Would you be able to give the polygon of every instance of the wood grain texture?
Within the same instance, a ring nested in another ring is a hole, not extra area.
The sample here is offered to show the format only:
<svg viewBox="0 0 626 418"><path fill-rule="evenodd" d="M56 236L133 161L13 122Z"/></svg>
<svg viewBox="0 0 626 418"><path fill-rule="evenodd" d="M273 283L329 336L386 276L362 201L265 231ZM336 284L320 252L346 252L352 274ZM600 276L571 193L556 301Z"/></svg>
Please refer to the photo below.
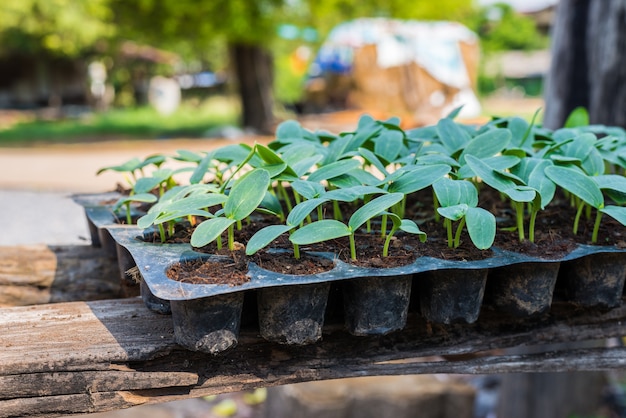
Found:
<svg viewBox="0 0 626 418"><path fill-rule="evenodd" d="M325 326L323 342L303 347L282 346L262 340L254 328L243 328L237 348L216 356L182 350L173 340L171 317L156 314L146 309L138 298L130 299L64 303L0 309L0 416L57 416L125 408L140 404L153 403L290 383L347 377L433 373L496 373L546 371L602 370L626 367L626 348L580 350L520 355L500 355L500 348L621 336L626 318L626 305L608 312L582 312L567 306L554 305L550 315L530 321L514 320L485 309L475 325L430 326L414 313L403 331L380 337L354 337L343 331L340 323Z"/></svg>
<svg viewBox="0 0 626 418"><path fill-rule="evenodd" d="M0 246L0 306L28 305L77 300L94 300L120 297L121 283L117 261L106 256L103 250L86 245L53 246L41 245L25 245L23 246Z"/></svg>

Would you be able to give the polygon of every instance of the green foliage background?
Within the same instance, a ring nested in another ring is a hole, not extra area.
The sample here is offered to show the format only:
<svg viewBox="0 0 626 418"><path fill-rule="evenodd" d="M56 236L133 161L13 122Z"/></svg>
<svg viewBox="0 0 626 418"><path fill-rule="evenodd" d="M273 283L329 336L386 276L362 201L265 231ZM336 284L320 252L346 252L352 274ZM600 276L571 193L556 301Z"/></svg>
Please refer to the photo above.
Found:
<svg viewBox="0 0 626 418"><path fill-rule="evenodd" d="M17 54L102 60L107 65L118 92L119 104L133 104L132 92L126 90L131 80L132 64L119 60L118 47L127 40L173 52L181 58L177 66L150 66L137 71L167 74L176 71L207 69L226 72L228 68L227 46L229 42L241 42L264 46L274 53L275 61L275 94L278 101L291 102L298 100L305 75L292 73L288 60L294 49L303 44L309 46L314 53L330 30L339 23L359 17L384 17L427 20L454 20L465 24L481 37L482 48L485 53L508 49L529 49L546 47L547 38L538 33L532 20L515 13L510 6L500 4L481 9L471 0L416 0L409 2L402 0L377 1L368 0L111 0L5 0L0 3L0 58ZM278 26L286 23L301 28L316 28L317 40L288 40L278 36Z"/></svg>

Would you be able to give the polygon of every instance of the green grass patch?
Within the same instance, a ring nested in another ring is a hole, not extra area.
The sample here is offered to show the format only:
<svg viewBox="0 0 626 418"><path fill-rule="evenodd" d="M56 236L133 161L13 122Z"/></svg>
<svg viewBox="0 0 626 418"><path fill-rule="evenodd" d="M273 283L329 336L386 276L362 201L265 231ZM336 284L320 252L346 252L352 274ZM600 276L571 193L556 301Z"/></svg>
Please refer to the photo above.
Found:
<svg viewBox="0 0 626 418"><path fill-rule="evenodd" d="M214 97L196 105L192 103L183 103L179 109L171 115L165 116L158 114L151 106L111 110L100 113L90 113L80 117L57 120L45 120L35 119L16 123L5 129L0 129L0 146L23 145L28 143L80 142L80 141L116 137L128 139L179 138L206 136L208 132L221 126L238 124L239 108L236 100L223 97Z"/></svg>

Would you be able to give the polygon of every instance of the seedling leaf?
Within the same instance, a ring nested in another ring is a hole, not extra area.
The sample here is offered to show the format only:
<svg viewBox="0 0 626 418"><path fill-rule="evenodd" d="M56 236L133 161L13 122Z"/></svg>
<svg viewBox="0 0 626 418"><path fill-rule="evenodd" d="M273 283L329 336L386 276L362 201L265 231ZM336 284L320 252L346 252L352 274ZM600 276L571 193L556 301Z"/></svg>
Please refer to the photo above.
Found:
<svg viewBox="0 0 626 418"><path fill-rule="evenodd" d="M373 217L377 216L388 208L399 202L404 198L404 194L400 193L391 193L377 197L355 211L349 221L349 226L352 231L356 231L361 226Z"/></svg>
<svg viewBox="0 0 626 418"><path fill-rule="evenodd" d="M224 213L226 217L238 220L242 220L251 214L257 208L264 198L267 189L271 181L269 173L264 169L256 169L247 173L235 181L231 189L224 207Z"/></svg>
<svg viewBox="0 0 626 418"><path fill-rule="evenodd" d="M560 187L577 196L591 206L599 209L603 207L603 196L599 187L590 177L575 169L564 167L554 166L550 166L545 169L545 174Z"/></svg>
<svg viewBox="0 0 626 418"><path fill-rule="evenodd" d="M306 225L303 227L298 229L291 234L290 240L293 244L300 245L306 245L321 242L346 236L351 234L350 228L341 222L329 219L314 222Z"/></svg>
<svg viewBox="0 0 626 418"><path fill-rule="evenodd" d="M465 217L467 230L473 243L477 248L482 250L490 248L494 242L496 230L496 220L493 214L481 208L475 207L471 207L467 209Z"/></svg>
<svg viewBox="0 0 626 418"><path fill-rule="evenodd" d="M281 235L289 231L294 228L294 226L286 225L270 225L256 232L249 240L246 246L246 255L252 255L269 244L276 239Z"/></svg>
<svg viewBox="0 0 626 418"><path fill-rule="evenodd" d="M190 242L192 246L197 248L202 247L214 241L218 237L230 226L234 224L237 220L223 217L216 217L204 221L198 225L192 234Z"/></svg>
<svg viewBox="0 0 626 418"><path fill-rule="evenodd" d="M626 227L626 207L617 206L609 205L599 210L602 212L610 216Z"/></svg>

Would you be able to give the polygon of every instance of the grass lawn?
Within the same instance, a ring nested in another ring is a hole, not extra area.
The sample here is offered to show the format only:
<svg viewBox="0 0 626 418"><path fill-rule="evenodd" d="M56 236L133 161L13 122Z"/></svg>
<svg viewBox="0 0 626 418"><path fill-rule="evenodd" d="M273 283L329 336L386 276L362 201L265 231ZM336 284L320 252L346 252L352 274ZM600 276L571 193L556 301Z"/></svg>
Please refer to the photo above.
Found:
<svg viewBox="0 0 626 418"><path fill-rule="evenodd" d="M0 121L0 146L21 146L37 143L67 143L89 141L101 139L126 139L189 138L206 137L214 129L228 125L238 126L239 106L236 99L217 96L195 105L186 102L171 116L162 116L150 107L114 109L101 113L89 113L81 117L58 120L46 120L33 116L27 117L22 116L17 123L6 123L4 128ZM530 121L535 111L543 106L541 99L513 99L487 98L482 101L483 109L483 119L487 120L491 116L520 116ZM540 113L537 122L541 121L543 113ZM290 118L294 115L281 115Z"/></svg>
<svg viewBox="0 0 626 418"><path fill-rule="evenodd" d="M115 109L100 113L90 113L79 117L60 120L44 120L33 117L11 124L4 129L0 125L0 146L22 145L35 142L76 142L93 139L114 137L129 139L141 139L199 137L204 136L213 129L227 125L236 125L239 111L236 101L223 97L215 97L195 106L185 102L173 115L163 116L150 107Z"/></svg>

